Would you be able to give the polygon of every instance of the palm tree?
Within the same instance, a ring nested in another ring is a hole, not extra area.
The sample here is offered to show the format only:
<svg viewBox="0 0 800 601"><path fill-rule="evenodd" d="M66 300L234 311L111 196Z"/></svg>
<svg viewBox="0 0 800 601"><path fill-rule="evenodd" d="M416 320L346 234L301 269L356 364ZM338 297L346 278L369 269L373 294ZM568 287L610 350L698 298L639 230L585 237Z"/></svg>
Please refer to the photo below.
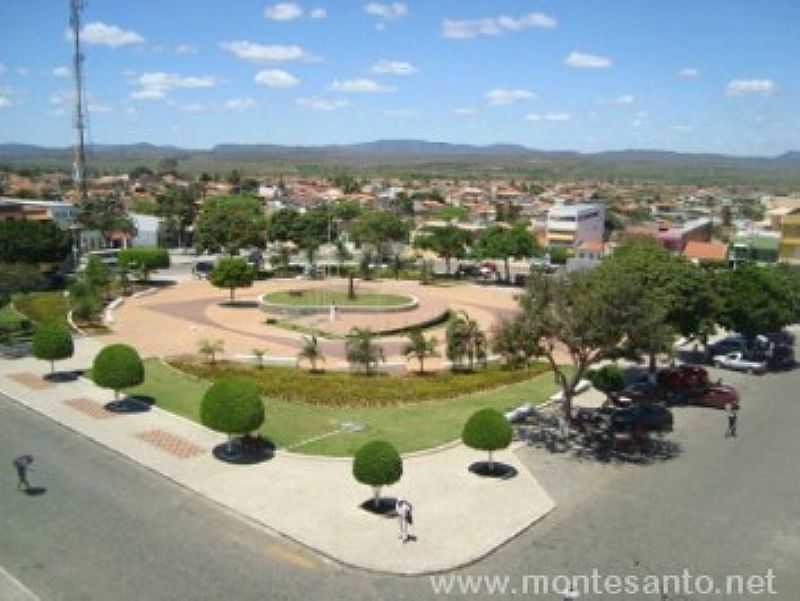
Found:
<svg viewBox="0 0 800 601"><path fill-rule="evenodd" d="M353 327L347 337L346 346L346 355L349 362L356 365L362 365L365 371L365 375L370 375L374 367L380 362L385 362L385 356L382 348L374 343L375 335L369 328L365 328Z"/></svg>
<svg viewBox="0 0 800 601"><path fill-rule="evenodd" d="M352 259L352 255L345 244L342 240L336 240L336 247L337 275L341 276L342 267L344 263Z"/></svg>
<svg viewBox="0 0 800 601"><path fill-rule="evenodd" d="M447 357L458 366L467 357L469 370L473 370L476 359L485 365L487 357L487 338L477 322L462 310L457 315L447 328Z"/></svg>
<svg viewBox="0 0 800 601"><path fill-rule="evenodd" d="M436 351L437 341L435 336L427 340L419 329L414 329L408 335L408 341L404 347L403 352L404 356L409 357L413 356L419 363L420 368L419 373L424 375L424 362L427 357L438 357L439 353Z"/></svg>
<svg viewBox="0 0 800 601"><path fill-rule="evenodd" d="M269 352L265 349L254 348L252 352L254 356L257 360L259 369L263 369L264 359L265 355Z"/></svg>
<svg viewBox="0 0 800 601"><path fill-rule="evenodd" d="M200 341L198 350L200 354L207 356L211 365L215 365L216 361L216 354L224 352L224 340L220 339L214 340L204 339Z"/></svg>
<svg viewBox="0 0 800 601"><path fill-rule="evenodd" d="M298 363L304 359L310 363L312 373L317 372L317 363L320 361L325 362L325 358L320 348L316 336L313 335L309 337L306 337L303 347L297 355Z"/></svg>

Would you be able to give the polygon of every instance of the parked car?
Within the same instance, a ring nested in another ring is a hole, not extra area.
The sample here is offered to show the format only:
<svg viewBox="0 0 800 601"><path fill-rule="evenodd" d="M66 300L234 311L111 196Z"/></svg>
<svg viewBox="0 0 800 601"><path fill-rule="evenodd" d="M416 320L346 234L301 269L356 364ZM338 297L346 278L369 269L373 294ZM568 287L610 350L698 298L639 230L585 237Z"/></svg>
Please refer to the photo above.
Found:
<svg viewBox="0 0 800 601"><path fill-rule="evenodd" d="M723 409L730 405L737 409L739 408L739 394L732 386L711 382L707 371L704 367L695 365L682 365L677 367L664 369L659 373L657 378L660 397L669 403L679 403Z"/></svg>
<svg viewBox="0 0 800 601"><path fill-rule="evenodd" d="M742 351L745 347L746 342L744 337L737 334L733 334L713 342L708 345L708 351L711 356L722 355Z"/></svg>
<svg viewBox="0 0 800 601"><path fill-rule="evenodd" d="M674 418L671 411L662 405L645 403L636 405L629 408L615 409L610 416L611 430L617 432L628 432L638 430L667 432L673 429Z"/></svg>
<svg viewBox="0 0 800 601"><path fill-rule="evenodd" d="M791 369L795 367L796 363L794 347L786 344L776 344L771 350L766 353L766 360L768 368L775 370Z"/></svg>
<svg viewBox="0 0 800 601"><path fill-rule="evenodd" d="M723 355L717 355L713 357L713 362L715 366L732 370L745 372L762 374L766 372L767 368L766 362L746 358L742 352L733 352Z"/></svg>
<svg viewBox="0 0 800 601"><path fill-rule="evenodd" d="M199 279L208 279L209 274L214 267L214 263L211 261L199 261L194 264L192 268L192 272L195 277Z"/></svg>

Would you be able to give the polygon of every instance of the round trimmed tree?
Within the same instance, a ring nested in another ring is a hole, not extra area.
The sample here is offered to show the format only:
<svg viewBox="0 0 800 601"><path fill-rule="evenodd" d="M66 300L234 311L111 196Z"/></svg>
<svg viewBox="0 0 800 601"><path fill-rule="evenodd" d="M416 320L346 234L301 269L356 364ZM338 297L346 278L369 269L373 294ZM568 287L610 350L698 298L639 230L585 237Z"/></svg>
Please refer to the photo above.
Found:
<svg viewBox="0 0 800 601"><path fill-rule="evenodd" d="M228 435L227 453L232 455L232 440L234 435L244 435L258 430L264 422L265 418L264 406L259 388L254 381L243 378L230 377L218 380L206 392L202 400L200 413L201 421L205 426L215 431Z"/></svg>
<svg viewBox="0 0 800 601"><path fill-rule="evenodd" d="M493 452L499 450L507 448L510 444L512 439L512 428L503 414L494 409L487 408L478 411L469 418L464 427L462 434L462 440L466 446L478 450L487 451L489 455L488 466L490 471L494 471Z"/></svg>
<svg viewBox="0 0 800 601"><path fill-rule="evenodd" d="M46 323L39 326L34 333L32 340L32 354L38 359L50 361L51 365L51 374L54 374L54 362L57 360L63 360L72 357L74 352L74 346L72 337L70 331L66 326L56 323Z"/></svg>
<svg viewBox="0 0 800 601"><path fill-rule="evenodd" d="M105 347L95 358L92 370L92 378L98 386L114 390L115 400L118 400L120 390L140 385L144 382L144 365L137 351L130 346L123 344L116 344Z"/></svg>
<svg viewBox="0 0 800 601"><path fill-rule="evenodd" d="M234 303L235 297L235 290L238 288L247 288L251 287L256 276L256 271L244 258L238 257L226 257L219 260L212 270L209 275L209 280L213 286L220 288L225 288L229 289L230 297L230 304Z"/></svg>
<svg viewBox="0 0 800 601"><path fill-rule="evenodd" d="M381 488L395 483L402 477L403 471L402 459L393 445L385 441L372 441L361 447L355 454L353 464L353 475L358 482L373 487L373 501L376 511L380 505L380 496Z"/></svg>
<svg viewBox="0 0 800 601"><path fill-rule="evenodd" d="M607 397L611 397L623 391L625 387L625 379L623 370L619 366L612 364L608 364L597 370L590 372L589 378L595 388L606 394Z"/></svg>

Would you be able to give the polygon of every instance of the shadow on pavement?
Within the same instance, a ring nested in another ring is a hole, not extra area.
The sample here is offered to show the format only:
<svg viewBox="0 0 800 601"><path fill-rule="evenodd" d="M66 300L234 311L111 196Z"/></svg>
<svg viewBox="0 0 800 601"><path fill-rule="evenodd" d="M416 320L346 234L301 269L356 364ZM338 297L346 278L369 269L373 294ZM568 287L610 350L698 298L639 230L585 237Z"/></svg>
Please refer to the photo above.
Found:
<svg viewBox="0 0 800 601"><path fill-rule="evenodd" d="M251 309L260 307L258 302L254 301L227 301L220 303L220 306L228 308Z"/></svg>
<svg viewBox="0 0 800 601"><path fill-rule="evenodd" d="M155 403L155 398L143 395L132 395L117 401L111 401L104 406L106 410L113 413L124 414L136 414L148 412Z"/></svg>
<svg viewBox="0 0 800 601"><path fill-rule="evenodd" d="M396 507L397 499L393 497L381 497L376 505L373 497L363 502L359 507L363 510L374 515L376 515L388 518L395 518L397 515L395 508Z"/></svg>
<svg viewBox="0 0 800 601"><path fill-rule="evenodd" d="M481 477L503 480L511 479L517 476L518 472L513 466L499 462L495 462L490 466L488 461L480 461L471 464L467 470L471 473Z"/></svg>
<svg viewBox="0 0 800 601"><path fill-rule="evenodd" d="M273 442L267 439L261 437L255 438L250 437L236 439L230 443L223 443L215 447L212 451L213 456L223 462L235 465L253 465L271 460L274 456L276 448Z"/></svg>
<svg viewBox="0 0 800 601"><path fill-rule="evenodd" d="M73 371L60 371L50 374L45 375L44 378L47 381L53 383L67 383L76 381L82 374L82 371L78 370Z"/></svg>
<svg viewBox="0 0 800 601"><path fill-rule="evenodd" d="M44 487L30 487L24 491L27 496L35 497L44 495L48 490Z"/></svg>

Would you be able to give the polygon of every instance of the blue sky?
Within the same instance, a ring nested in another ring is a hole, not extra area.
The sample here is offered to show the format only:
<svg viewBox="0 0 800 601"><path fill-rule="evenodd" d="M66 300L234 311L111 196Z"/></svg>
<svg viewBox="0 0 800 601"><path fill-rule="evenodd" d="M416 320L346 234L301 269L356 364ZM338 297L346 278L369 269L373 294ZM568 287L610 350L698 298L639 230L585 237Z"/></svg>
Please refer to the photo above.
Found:
<svg viewBox="0 0 800 601"><path fill-rule="evenodd" d="M91 142L103 143L147 142L203 148L219 143L323 144L360 142L383 138L412 138L481 144L509 142L545 149L595 150L641 148L771 155L800 147L800 34L800 3L795 0L671 0L410 0L403 2L308 0L281 3L250 0L91 0L83 14ZM0 5L0 140L59 146L71 143L70 45L65 37L69 0L4 0Z"/></svg>

